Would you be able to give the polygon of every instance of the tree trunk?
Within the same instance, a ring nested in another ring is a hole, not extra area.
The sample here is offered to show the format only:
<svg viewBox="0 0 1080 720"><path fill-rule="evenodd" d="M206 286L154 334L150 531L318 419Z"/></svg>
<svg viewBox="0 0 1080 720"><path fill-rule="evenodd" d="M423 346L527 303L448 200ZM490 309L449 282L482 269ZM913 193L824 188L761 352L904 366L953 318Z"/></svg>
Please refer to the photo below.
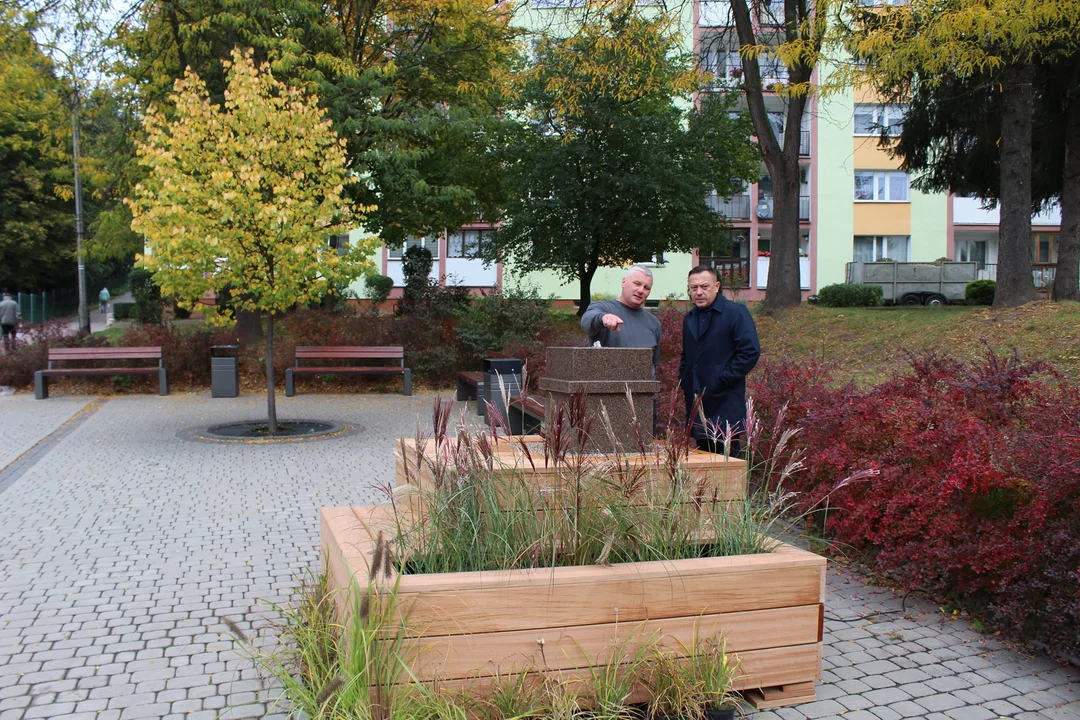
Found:
<svg viewBox="0 0 1080 720"><path fill-rule="evenodd" d="M267 312L266 357L267 399L268 423L268 431L270 435L276 435L278 431L275 394L274 353L274 318L272 312Z"/></svg>
<svg viewBox="0 0 1080 720"><path fill-rule="evenodd" d="M1080 88L1073 88L1068 94L1066 109L1066 126L1064 156L1064 166L1061 197L1061 229L1058 247L1057 266L1053 285L1052 298L1057 301L1064 300L1080 301L1080 238L1077 233L1080 228Z"/></svg>
<svg viewBox="0 0 1080 720"><path fill-rule="evenodd" d="M781 315L784 310L798 305L801 300L799 262L799 190L797 157L793 173L785 158L784 166L769 170L773 183L773 218L769 270L766 293L761 312L771 316Z"/></svg>
<svg viewBox="0 0 1080 720"><path fill-rule="evenodd" d="M805 96L796 94L788 98L783 138L777 138L765 103L760 64L756 57L742 56L741 63L743 71L745 95L762 157L773 183L773 207L770 267L765 296L760 312L772 316L780 315L788 308L797 306L801 301L798 251L799 237L799 149L801 124L807 101ZM820 36L804 37L802 21L806 18L806 5L795 0L784 0L783 43L796 42L820 46ZM764 42L759 35L751 14L752 3L745 0L729 0L739 46L755 46ZM794 87L802 86L810 81L814 67L798 63L788 69L788 85Z"/></svg>
<svg viewBox="0 0 1080 720"><path fill-rule="evenodd" d="M1030 64L1012 66L1005 71L1003 87L1000 174L1000 214L997 280L993 308L1017 307L1036 298L1032 274L1032 244L1031 223L1032 201L1031 175L1032 171L1033 90L1034 66Z"/></svg>
<svg viewBox="0 0 1080 720"><path fill-rule="evenodd" d="M579 309L576 316L582 317L591 302L591 282L595 274L597 268L596 264L582 268L579 274Z"/></svg>

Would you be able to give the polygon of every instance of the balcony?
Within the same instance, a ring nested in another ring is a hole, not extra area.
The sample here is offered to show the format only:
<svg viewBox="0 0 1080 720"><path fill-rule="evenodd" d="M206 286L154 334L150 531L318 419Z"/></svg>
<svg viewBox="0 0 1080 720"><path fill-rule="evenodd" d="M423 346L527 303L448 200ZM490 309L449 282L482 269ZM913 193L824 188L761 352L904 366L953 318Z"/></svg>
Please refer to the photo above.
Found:
<svg viewBox="0 0 1080 720"><path fill-rule="evenodd" d="M762 195L759 200L759 204L755 210L758 218L763 221L771 221L773 217L773 206L772 197L768 195ZM810 217L810 213L811 199L809 195L799 195L799 202L798 219L801 221L809 221Z"/></svg>
<svg viewBox="0 0 1080 720"><path fill-rule="evenodd" d="M712 210L729 218L746 220L750 218L750 199L749 195L738 195L728 198L722 198L711 193L706 199L706 203Z"/></svg>
<svg viewBox="0 0 1080 720"><path fill-rule="evenodd" d="M1036 288L1042 290L1050 287L1054 280L1056 272L1056 263L1032 263L1033 282ZM977 279L997 281L997 264L986 264L977 271Z"/></svg>
<svg viewBox="0 0 1080 720"><path fill-rule="evenodd" d="M746 258L717 258L701 257L701 264L715 268L722 284L722 288L733 288L748 289L750 285L749 275L750 269L750 260Z"/></svg>

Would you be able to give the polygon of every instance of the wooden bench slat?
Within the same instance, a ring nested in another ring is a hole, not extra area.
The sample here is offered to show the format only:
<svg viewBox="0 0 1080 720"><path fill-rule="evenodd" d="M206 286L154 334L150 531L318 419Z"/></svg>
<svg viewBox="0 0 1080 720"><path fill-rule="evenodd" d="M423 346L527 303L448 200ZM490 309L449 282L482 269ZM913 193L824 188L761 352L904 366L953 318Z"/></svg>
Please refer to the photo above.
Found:
<svg viewBox="0 0 1080 720"><path fill-rule="evenodd" d="M60 348L49 350L47 358L51 361L90 360L144 359L162 359L162 352L160 348Z"/></svg>
<svg viewBox="0 0 1080 720"><path fill-rule="evenodd" d="M305 366L291 368L294 374L324 374L361 373L377 373L386 374L403 373L405 368L393 366L360 367L350 366L329 366L325 367Z"/></svg>
<svg viewBox="0 0 1080 720"><path fill-rule="evenodd" d="M457 376L462 379L473 384L477 384L484 381L484 373L480 371L458 371Z"/></svg>
<svg viewBox="0 0 1080 720"><path fill-rule="evenodd" d="M112 368L73 368L45 369L40 371L43 375L50 376L91 375L109 375L132 374L158 374L160 369L156 366L152 367L142 366L138 367Z"/></svg>
<svg viewBox="0 0 1080 720"><path fill-rule="evenodd" d="M404 359L404 349L400 347L346 347L342 346L320 347L306 347L302 346L295 349L295 359L328 359L332 358L351 359Z"/></svg>

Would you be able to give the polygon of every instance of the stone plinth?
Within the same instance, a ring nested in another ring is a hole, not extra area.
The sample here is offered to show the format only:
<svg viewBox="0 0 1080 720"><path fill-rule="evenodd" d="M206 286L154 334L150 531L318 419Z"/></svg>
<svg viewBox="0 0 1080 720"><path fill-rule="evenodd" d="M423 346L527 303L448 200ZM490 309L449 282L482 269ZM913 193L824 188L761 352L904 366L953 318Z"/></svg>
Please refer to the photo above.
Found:
<svg viewBox="0 0 1080 720"><path fill-rule="evenodd" d="M652 349L567 347L563 348L548 348L546 352L546 376L540 379L538 386L547 399L546 415L548 424L559 408L569 408L572 396L580 393L584 399L586 416L593 418L587 450L607 452L618 447L633 448L637 445L632 422L636 415L639 435L646 442L651 442L653 435L655 394L661 390L661 384L653 379ZM614 443L601 420L601 409L606 409L615 437ZM627 391L632 396L633 408L628 404Z"/></svg>

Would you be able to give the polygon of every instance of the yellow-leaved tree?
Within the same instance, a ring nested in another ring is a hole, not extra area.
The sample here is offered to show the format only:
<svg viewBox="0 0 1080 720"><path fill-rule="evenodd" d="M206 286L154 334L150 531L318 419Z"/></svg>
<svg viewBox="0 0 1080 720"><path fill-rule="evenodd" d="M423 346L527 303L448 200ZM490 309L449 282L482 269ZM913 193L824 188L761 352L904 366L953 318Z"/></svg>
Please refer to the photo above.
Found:
<svg viewBox="0 0 1080 720"><path fill-rule="evenodd" d="M339 139L314 98L275 80L267 66L256 67L250 52L234 51L228 67L224 106L212 104L202 79L190 72L176 82L168 118L161 108L152 109L143 120L148 139L137 148L148 175L127 201L133 213L132 228L145 237L147 252L139 261L152 271L162 292L190 308L210 290L227 300L216 305L207 320L224 325L233 321L235 310L256 311L267 318L266 353L268 433L278 433L274 388L273 353L275 316L324 296L331 287L349 283L368 268L375 240L355 242L344 256L330 246L329 238L355 227L365 209L352 206L344 193L348 178L344 140Z"/></svg>

